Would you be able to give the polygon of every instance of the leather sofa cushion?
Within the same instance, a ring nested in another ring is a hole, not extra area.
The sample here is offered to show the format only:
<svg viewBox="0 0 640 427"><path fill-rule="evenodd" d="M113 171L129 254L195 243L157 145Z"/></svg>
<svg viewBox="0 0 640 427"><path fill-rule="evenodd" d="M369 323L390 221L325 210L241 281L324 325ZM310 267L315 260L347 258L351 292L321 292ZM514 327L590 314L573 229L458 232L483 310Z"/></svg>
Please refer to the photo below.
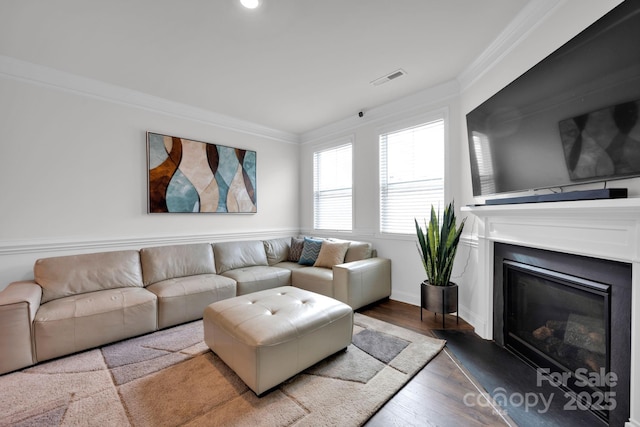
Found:
<svg viewBox="0 0 640 427"><path fill-rule="evenodd" d="M351 241L349 248L346 253L344 262L346 263L371 258L373 254L372 244L368 242Z"/></svg>
<svg viewBox="0 0 640 427"><path fill-rule="evenodd" d="M151 332L157 329L157 299L155 295L143 288L129 288L110 289L98 292L86 293L58 299L40 307L33 322L36 356L38 362L80 351L127 338Z"/></svg>
<svg viewBox="0 0 640 427"><path fill-rule="evenodd" d="M231 279L235 280L237 289L237 295L242 295L276 287L289 285L291 282L291 271L287 269L268 266L252 266L226 271L223 275Z"/></svg>
<svg viewBox="0 0 640 427"><path fill-rule="evenodd" d="M293 286L309 291L330 297L334 297L333 278L333 271L330 269L319 267L307 267L307 268L292 270L291 282Z"/></svg>
<svg viewBox="0 0 640 427"><path fill-rule="evenodd" d="M273 266L276 267L286 269L291 271L299 269L304 269L309 267L307 266L301 265L297 262L287 261L283 261Z"/></svg>
<svg viewBox="0 0 640 427"><path fill-rule="evenodd" d="M282 238L278 239L273 239L264 241L264 246L267 257L268 265L272 266L280 262L287 261L289 254L289 246L290 238Z"/></svg>
<svg viewBox="0 0 640 427"><path fill-rule="evenodd" d="M203 274L169 279L146 286L147 290L155 294L158 298L158 328L161 329L202 318L204 309L211 303L236 296L236 282L230 278L215 274Z"/></svg>
<svg viewBox="0 0 640 427"><path fill-rule="evenodd" d="M141 266L139 252L132 250L119 251L46 258L37 260L34 267L34 279L43 289L42 304L60 298L101 290L128 287L143 287Z"/></svg>
<svg viewBox="0 0 640 427"><path fill-rule="evenodd" d="M215 264L217 273L221 274L227 271L252 266L267 266L268 263L263 241L237 241L235 242L227 242L217 243L213 245Z"/></svg>
<svg viewBox="0 0 640 427"><path fill-rule="evenodd" d="M143 275L143 279L145 286L169 279L204 274L211 274L215 273L215 268L213 256L213 250L211 244L205 243L200 244L194 244L176 245L145 248L141 249L140 253Z"/></svg>

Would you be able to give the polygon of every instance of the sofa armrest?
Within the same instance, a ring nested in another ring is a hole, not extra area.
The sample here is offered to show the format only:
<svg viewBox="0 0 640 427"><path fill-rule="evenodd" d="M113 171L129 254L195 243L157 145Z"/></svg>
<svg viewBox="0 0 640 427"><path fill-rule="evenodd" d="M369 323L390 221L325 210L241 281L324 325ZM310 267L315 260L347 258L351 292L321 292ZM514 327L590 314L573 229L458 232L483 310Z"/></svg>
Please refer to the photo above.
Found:
<svg viewBox="0 0 640 427"><path fill-rule="evenodd" d="M0 292L0 332L0 374L1 374L32 365L36 362L33 349L32 324L41 301L42 295L42 288L36 283L32 281L13 282L6 288Z"/></svg>
<svg viewBox="0 0 640 427"><path fill-rule="evenodd" d="M371 303L390 296L391 292L391 263L390 259L376 257L337 265L333 267L333 276L334 298L335 298L351 306L354 310Z"/></svg>

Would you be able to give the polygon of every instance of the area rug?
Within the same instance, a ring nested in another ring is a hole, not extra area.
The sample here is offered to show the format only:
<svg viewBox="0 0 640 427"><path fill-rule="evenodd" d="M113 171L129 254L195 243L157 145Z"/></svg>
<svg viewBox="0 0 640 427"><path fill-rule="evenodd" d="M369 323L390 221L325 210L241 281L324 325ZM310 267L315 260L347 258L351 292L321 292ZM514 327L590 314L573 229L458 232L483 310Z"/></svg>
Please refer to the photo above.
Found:
<svg viewBox="0 0 640 427"><path fill-rule="evenodd" d="M353 341L348 348L311 367L259 398L203 343L203 321L194 322L45 363L0 377L0 425L23 426L329 426L358 426L364 423L443 348L445 341L432 338L356 313Z"/></svg>

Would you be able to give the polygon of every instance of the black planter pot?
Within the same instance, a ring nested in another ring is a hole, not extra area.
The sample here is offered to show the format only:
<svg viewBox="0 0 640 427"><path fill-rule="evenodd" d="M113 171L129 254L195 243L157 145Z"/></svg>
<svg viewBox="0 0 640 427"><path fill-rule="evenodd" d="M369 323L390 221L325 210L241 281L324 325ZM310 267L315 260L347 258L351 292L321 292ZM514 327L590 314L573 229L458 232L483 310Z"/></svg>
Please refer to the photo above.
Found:
<svg viewBox="0 0 640 427"><path fill-rule="evenodd" d="M445 314L456 312L456 321L458 324L458 288L457 284L450 282L449 286L434 286L425 280L421 285L421 321L422 319L422 308L435 313L436 318L438 313L442 314L443 322L443 329L445 325Z"/></svg>

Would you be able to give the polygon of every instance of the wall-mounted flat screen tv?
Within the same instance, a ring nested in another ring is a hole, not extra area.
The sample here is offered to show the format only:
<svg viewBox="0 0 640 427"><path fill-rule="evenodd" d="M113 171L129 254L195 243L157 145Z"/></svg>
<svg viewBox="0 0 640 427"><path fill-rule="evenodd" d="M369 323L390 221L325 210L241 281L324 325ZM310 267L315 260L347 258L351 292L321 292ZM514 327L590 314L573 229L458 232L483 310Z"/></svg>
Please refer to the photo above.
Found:
<svg viewBox="0 0 640 427"><path fill-rule="evenodd" d="M627 0L621 4L472 111L466 115L474 197L547 188L564 188L572 185L597 181L601 182L640 175L640 0Z"/></svg>

